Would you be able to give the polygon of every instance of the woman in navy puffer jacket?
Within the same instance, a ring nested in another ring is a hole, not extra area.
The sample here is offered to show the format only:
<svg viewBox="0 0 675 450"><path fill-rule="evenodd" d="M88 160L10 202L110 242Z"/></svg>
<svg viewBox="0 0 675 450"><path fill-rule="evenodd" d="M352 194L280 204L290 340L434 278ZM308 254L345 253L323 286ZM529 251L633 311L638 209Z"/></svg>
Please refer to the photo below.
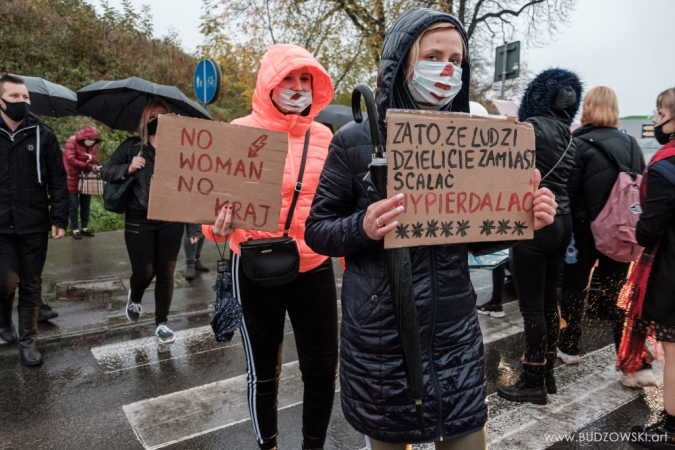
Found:
<svg viewBox="0 0 675 450"><path fill-rule="evenodd" d="M347 257L342 292L342 316L340 377L342 408L347 421L358 431L366 435L371 449L405 449L409 443L436 442L436 448L484 449L486 445L485 427L487 415L483 344L467 262L469 251L490 252L496 244L470 246L465 244L441 245L410 248L414 294L419 318L424 382L423 416L424 430L420 429L416 408L409 392L392 303L382 241L384 235L394 229L399 199L378 200L364 179L373 149L367 120L360 124L352 122L339 130L333 140L306 226L305 240L319 254ZM453 16L431 9L416 8L405 12L392 26L386 36L379 69L376 99L380 121L379 129L385 143L387 130L384 120L388 108L469 112L470 63L466 50L468 43L461 23ZM535 192L535 228L552 222L555 209L554 197L546 189ZM426 72L427 76L434 67L438 73L436 82L445 83L442 90L425 91L423 84L410 82Z"/></svg>

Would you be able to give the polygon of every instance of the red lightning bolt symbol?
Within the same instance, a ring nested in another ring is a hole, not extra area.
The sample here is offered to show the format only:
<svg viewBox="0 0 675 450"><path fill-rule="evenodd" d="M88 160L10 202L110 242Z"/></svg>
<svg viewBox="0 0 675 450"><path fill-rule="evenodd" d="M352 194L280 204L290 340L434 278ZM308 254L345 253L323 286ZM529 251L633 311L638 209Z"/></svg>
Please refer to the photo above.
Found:
<svg viewBox="0 0 675 450"><path fill-rule="evenodd" d="M263 134L258 138L250 145L248 153L248 157L251 158L256 157L258 156L258 152L266 145L266 141L269 135Z"/></svg>

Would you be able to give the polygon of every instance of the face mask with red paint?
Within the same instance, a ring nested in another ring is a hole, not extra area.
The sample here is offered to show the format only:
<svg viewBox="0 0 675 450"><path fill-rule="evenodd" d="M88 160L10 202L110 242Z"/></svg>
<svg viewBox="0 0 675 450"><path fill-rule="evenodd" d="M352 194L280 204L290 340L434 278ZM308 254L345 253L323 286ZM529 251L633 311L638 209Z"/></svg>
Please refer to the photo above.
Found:
<svg viewBox="0 0 675 450"><path fill-rule="evenodd" d="M437 110L446 105L458 94L462 86L462 69L448 62L418 61L415 66L412 82L408 83L408 87L414 100L420 108L425 109Z"/></svg>
<svg viewBox="0 0 675 450"><path fill-rule="evenodd" d="M293 90L277 87L272 90L272 97L271 97L275 104L284 110L293 113L299 113L305 110L312 102L312 92L298 92Z"/></svg>

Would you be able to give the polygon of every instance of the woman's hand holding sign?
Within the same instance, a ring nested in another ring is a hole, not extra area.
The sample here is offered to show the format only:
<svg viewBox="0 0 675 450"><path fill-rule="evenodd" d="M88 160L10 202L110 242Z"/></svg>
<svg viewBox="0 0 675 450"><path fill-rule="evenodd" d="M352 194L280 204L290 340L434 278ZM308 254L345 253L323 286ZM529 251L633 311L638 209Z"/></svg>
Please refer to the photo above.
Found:
<svg viewBox="0 0 675 450"><path fill-rule="evenodd" d="M234 232L234 230L231 226L232 219L233 205L224 205L221 209L216 220L214 225L211 225L211 230L214 236L220 237L224 237L228 236Z"/></svg>
<svg viewBox="0 0 675 450"><path fill-rule="evenodd" d="M382 240L384 236L395 229L399 222L393 220L405 210L401 203L404 197L404 194L398 194L391 198L379 201L370 205L367 210L363 222L363 227L368 237L374 240Z"/></svg>
<svg viewBox="0 0 675 450"><path fill-rule="evenodd" d="M535 169L534 189L533 200L534 222L534 229L538 230L553 223L556 213L557 205L554 194L547 188L538 188L541 180L541 174L539 170Z"/></svg>

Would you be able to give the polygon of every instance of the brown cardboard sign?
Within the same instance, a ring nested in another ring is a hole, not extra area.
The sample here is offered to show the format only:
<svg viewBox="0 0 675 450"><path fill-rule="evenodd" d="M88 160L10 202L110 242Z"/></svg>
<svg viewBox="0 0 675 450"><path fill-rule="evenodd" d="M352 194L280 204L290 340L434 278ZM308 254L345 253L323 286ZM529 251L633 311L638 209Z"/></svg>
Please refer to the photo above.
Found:
<svg viewBox="0 0 675 450"><path fill-rule="evenodd" d="M403 192L405 211L397 218L399 226L385 237L385 248L392 248L453 243L531 239L533 235L533 190L535 163L535 141L533 129L529 124L516 122L514 118L500 119L457 113L397 110L389 110L387 116L387 180L388 198Z"/></svg>
<svg viewBox="0 0 675 450"><path fill-rule="evenodd" d="M288 134L280 132L173 115L160 115L157 130L155 168L150 190L148 218L176 222L213 224L217 214L223 205L231 204L233 208L233 227L266 231L277 231L282 201L281 189L285 162L288 151Z"/></svg>

